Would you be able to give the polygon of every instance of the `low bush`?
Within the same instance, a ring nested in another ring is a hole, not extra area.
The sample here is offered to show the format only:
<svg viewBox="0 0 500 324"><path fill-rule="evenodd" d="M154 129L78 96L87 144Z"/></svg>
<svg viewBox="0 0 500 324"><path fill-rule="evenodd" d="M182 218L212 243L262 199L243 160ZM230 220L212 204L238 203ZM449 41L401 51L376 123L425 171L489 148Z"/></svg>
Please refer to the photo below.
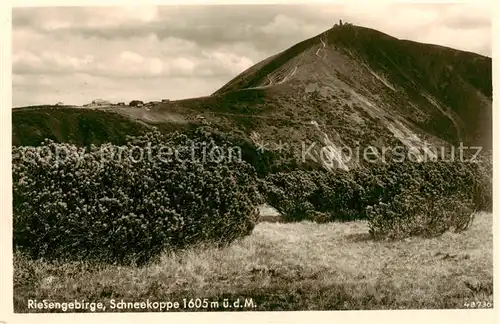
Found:
<svg viewBox="0 0 500 324"><path fill-rule="evenodd" d="M330 221L345 221L365 218L369 221L372 234L377 237L402 237L410 235L433 236L452 228L463 230L467 228L471 213L476 210L485 210L491 203L491 179L484 170L487 164L436 161L427 163L417 163L411 162L387 164L375 164L370 167L347 171L337 169L330 171L295 171L269 175L261 186L261 190L269 203L281 213L286 220L291 221L309 220L321 222Z"/></svg>
<svg viewBox="0 0 500 324"><path fill-rule="evenodd" d="M492 212L493 206L493 182L492 157L490 154L486 154L479 159L478 163L473 165L474 166L473 171L474 175L477 180L475 184L475 190L474 188L475 195L474 200L476 208L483 211Z"/></svg>
<svg viewBox="0 0 500 324"><path fill-rule="evenodd" d="M411 236L416 236L429 237L438 236L453 228L456 232L466 230L472 222L474 215L474 208L472 199L463 194L457 194L450 196L443 196L425 195L415 189L408 189L397 195L388 203L381 202L377 204L366 207L366 214L369 222L370 232L371 236L376 239L400 239Z"/></svg>
<svg viewBox="0 0 500 324"><path fill-rule="evenodd" d="M120 147L109 144L91 147L87 150L73 145L48 142L38 148L28 147L13 147L13 154L13 238L14 248L23 252L34 258L84 260L95 259L101 261L123 263L144 263L166 248L180 248L202 242L213 242L219 244L227 244L240 237L250 234L258 218L256 206L259 201L254 168L229 153L232 148L229 143L215 143L209 131L201 129L190 137L180 134L163 135L158 132L152 132L143 136L130 138L125 146ZM220 150L216 159L207 155L215 148ZM139 148L145 149L141 158ZM57 154L61 155L59 159L53 159Z"/></svg>
<svg viewBox="0 0 500 324"><path fill-rule="evenodd" d="M284 173L277 173L269 175L265 180L261 182L260 190L269 204L277 209L287 221L298 221L311 219L315 210L315 206L310 201L310 196L318 190L317 184L312 179L315 172L299 171Z"/></svg>
<svg viewBox="0 0 500 324"><path fill-rule="evenodd" d="M355 182L352 174L343 170L323 171L301 171L283 172L269 175L264 181L261 190L266 198L268 203L278 210L287 221L316 220L321 219L321 222L330 221L347 221L359 218L355 211L361 210L361 206L363 193L363 189Z"/></svg>

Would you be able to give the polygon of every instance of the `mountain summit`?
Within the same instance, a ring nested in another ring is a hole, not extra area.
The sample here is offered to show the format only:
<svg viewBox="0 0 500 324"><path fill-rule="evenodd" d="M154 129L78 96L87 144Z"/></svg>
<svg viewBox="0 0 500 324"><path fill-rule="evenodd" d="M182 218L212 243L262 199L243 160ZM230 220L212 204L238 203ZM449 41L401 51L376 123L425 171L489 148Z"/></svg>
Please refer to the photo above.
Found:
<svg viewBox="0 0 500 324"><path fill-rule="evenodd" d="M439 139L451 144L466 143L491 148L492 93L492 59L472 53L439 46L398 39L374 30L349 24L335 26L321 34L300 43L255 65L239 75L212 95L223 96L232 92L262 90L271 102L277 95L287 103L279 108L284 112L302 118L309 115L323 129L337 133L347 142L360 141L368 134L363 131L373 124L377 125L377 137L393 137L407 145L416 145L424 140ZM337 125L352 126L347 129Z"/></svg>

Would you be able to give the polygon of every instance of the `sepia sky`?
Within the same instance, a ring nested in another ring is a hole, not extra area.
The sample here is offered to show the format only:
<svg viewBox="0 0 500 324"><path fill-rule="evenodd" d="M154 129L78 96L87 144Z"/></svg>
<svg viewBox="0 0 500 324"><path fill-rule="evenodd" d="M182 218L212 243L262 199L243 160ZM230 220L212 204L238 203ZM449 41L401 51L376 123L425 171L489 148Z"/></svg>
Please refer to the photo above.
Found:
<svg viewBox="0 0 500 324"><path fill-rule="evenodd" d="M492 49L490 10L486 5L458 4L407 4L386 5L270 5L202 6L120 7L76 7L14 8L12 14L12 86L14 107L61 102L68 104L84 104L98 98L113 101L176 99L209 95L245 69L260 61L301 41L314 36L332 27L339 19L359 25L379 30L399 38L448 46L491 56Z"/></svg>

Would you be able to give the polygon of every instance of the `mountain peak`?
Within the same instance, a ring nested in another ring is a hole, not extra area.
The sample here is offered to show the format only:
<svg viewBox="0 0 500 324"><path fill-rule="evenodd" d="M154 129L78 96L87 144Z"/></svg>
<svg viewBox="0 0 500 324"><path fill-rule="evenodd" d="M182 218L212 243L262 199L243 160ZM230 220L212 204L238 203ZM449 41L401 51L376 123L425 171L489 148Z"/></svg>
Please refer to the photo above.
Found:
<svg viewBox="0 0 500 324"><path fill-rule="evenodd" d="M319 156L325 148L328 156L341 168L348 169L356 166L359 161L347 159L339 153L346 148L353 150L375 147L382 149L402 147L420 153L425 152L429 146L441 148L460 145L481 146L486 149L491 149L492 127L492 59L480 55L440 46L401 40L373 29L339 22L330 29L295 45L262 61L239 74L211 96L160 103L149 110L119 109L119 113L124 113L144 123L162 123L173 129L201 120L248 141L263 143L282 143L287 147L300 150L303 146L313 145L312 156ZM20 112L17 117L27 120Z"/></svg>
<svg viewBox="0 0 500 324"><path fill-rule="evenodd" d="M435 45L425 44L399 39L370 28L343 23L334 25L331 29L295 45L286 50L260 62L243 72L213 94L216 96L240 97L243 103L257 92L268 107L263 109L263 113L272 115L278 112L291 118L308 119L321 128L323 142L336 143L336 150L345 145L376 144L380 146L401 144L408 148L422 149L429 143L434 145L470 143L491 147L492 68L491 59L480 55ZM358 131L363 128L371 128L368 132Z"/></svg>

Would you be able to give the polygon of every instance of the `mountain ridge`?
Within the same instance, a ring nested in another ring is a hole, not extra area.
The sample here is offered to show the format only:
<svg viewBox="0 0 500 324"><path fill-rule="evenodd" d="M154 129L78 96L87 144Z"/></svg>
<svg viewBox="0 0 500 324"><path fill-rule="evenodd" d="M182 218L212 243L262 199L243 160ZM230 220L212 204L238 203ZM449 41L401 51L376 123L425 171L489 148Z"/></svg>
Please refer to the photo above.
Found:
<svg viewBox="0 0 500 324"><path fill-rule="evenodd" d="M404 114L415 126L452 144L463 142L482 145L491 148L491 111L492 89L491 59L481 55L436 45L429 45L407 40L401 40L373 29L351 25L338 26L295 45L271 58L258 63L231 80L212 95L217 96L235 91L279 86L283 83L293 83L294 78L305 85L305 93L312 80L318 82L336 89L343 88L369 108L364 110L372 114L380 112L375 106L382 106L395 98L389 113L399 112ZM383 100L372 100L362 93L367 89L370 97L383 92ZM322 68L310 69L311 59L318 61L313 64L323 64ZM366 78L369 72L377 80L378 86ZM275 75L282 76L274 84L269 80L276 79ZM406 104L415 110L402 108ZM352 68L353 61L359 66ZM418 120L426 117L430 120ZM323 74L315 78L315 74ZM380 88L381 83L385 89Z"/></svg>
<svg viewBox="0 0 500 324"><path fill-rule="evenodd" d="M135 108L109 108L135 120L154 125L180 123L171 116L181 116L185 125L200 125L200 115L204 124L211 124L221 130L256 144L256 140L272 143L283 141L297 149L301 143L317 143L328 149L330 155L338 165L347 168L355 167L357 162L343 160L338 156L343 147L392 147L401 145L409 149L424 150L428 144L436 146L479 145L491 150L492 118L492 58L443 46L398 39L373 29L347 24L333 28L296 44L285 50L261 61L236 76L209 96L179 100L158 104L146 111L139 111ZM16 127L18 133L23 127Z"/></svg>

